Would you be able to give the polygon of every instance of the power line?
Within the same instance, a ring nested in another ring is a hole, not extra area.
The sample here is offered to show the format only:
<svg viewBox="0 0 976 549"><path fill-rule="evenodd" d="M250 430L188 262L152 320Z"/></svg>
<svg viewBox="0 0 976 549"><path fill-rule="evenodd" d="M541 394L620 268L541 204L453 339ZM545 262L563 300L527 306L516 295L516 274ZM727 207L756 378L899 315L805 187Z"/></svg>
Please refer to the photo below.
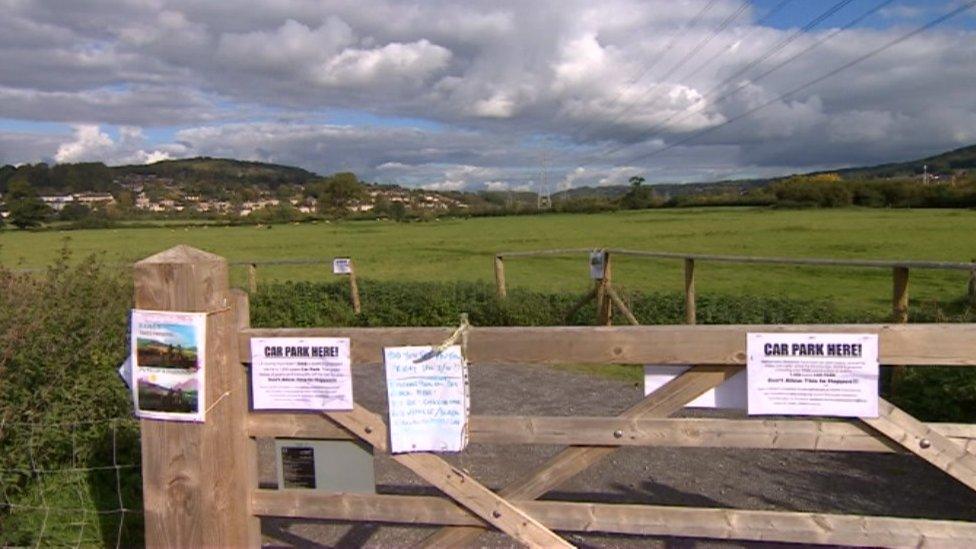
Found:
<svg viewBox="0 0 976 549"><path fill-rule="evenodd" d="M823 44L837 35L851 28L895 1L896 0L885 0L841 27L829 32L803 49L763 72L745 82L741 83L733 89L714 100L713 104L719 104L735 95L740 91L761 80L789 64ZM674 121L678 123L686 119L694 113L693 109L698 105L706 101L708 95L703 95L693 104L660 122L646 132L642 140L646 141L661 134L663 130L669 122ZM636 144L626 144L611 149L602 153L606 155L618 152Z"/></svg>
<svg viewBox="0 0 976 549"><path fill-rule="evenodd" d="M699 130L686 138L675 142L662 148L637 157L633 160L644 160L656 156L673 149L701 136L712 133L765 108L830 78L909 39L938 25L976 6L976 0L967 3L907 33L900 36L865 54L847 63L797 87L773 99L746 111L716 126Z"/></svg>
<svg viewBox="0 0 976 549"><path fill-rule="evenodd" d="M635 77L629 80L624 87L629 87L635 84L641 80L673 49L680 34L694 27L703 18L704 14L708 11L716 4L718 0L709 0L695 16L682 27L672 32L665 46L659 51L650 64L645 66L643 70ZM594 124L591 120L577 133L581 135L585 134ZM620 100L622 96L623 91L618 91L611 104Z"/></svg>
<svg viewBox="0 0 976 549"><path fill-rule="evenodd" d="M850 4L854 0L840 0L805 24L802 28L798 29L776 44L759 57L755 59L744 67L711 88L703 94L702 98L708 97L746 72L777 53L795 41L806 32L811 30L825 20ZM585 163L589 160L596 158L596 154L604 156L635 145L637 143L631 143L618 146L607 151L603 151L586 155L581 158L581 163ZM649 132L655 132L662 126L662 122L654 125ZM663 122L666 123L684 111L680 111ZM689 112L698 102L687 108Z"/></svg>
<svg viewBox="0 0 976 549"><path fill-rule="evenodd" d="M722 32L736 19L741 15L750 4L748 0L743 0L738 9L725 18L713 32L685 54L679 61L672 66L670 70L660 77L652 88L648 93L648 95L655 93L673 74L687 63L710 42ZM638 104L632 101L621 110L609 121L601 124L605 126L610 126L620 120L624 115L632 110ZM656 95L654 101L649 107L656 105L656 100L660 98L660 95Z"/></svg>

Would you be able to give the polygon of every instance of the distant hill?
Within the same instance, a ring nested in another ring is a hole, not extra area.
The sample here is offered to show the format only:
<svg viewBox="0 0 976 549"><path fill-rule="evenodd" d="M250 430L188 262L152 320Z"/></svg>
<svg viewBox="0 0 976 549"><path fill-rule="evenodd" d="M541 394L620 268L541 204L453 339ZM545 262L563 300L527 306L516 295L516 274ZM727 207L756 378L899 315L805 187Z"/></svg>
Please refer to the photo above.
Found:
<svg viewBox="0 0 976 549"><path fill-rule="evenodd" d="M320 176L312 172L295 167L260 162L204 157L162 161L147 165L135 165L119 166L110 168L115 176L123 178L128 175L139 176L152 176L171 179L176 183L196 183L201 182L223 184L249 184L266 185L274 189L283 184L303 184Z"/></svg>
<svg viewBox="0 0 976 549"><path fill-rule="evenodd" d="M947 175L959 170L976 169L976 144L944 153L917 160L866 167L857 167L831 171L837 173L846 179L878 179L909 178L923 173L924 168L927 164L929 173Z"/></svg>
<svg viewBox="0 0 976 549"><path fill-rule="evenodd" d="M727 180L712 182L691 183L679 184L674 183L658 184L649 183L645 184L651 188L660 196L666 199L678 196L698 194L705 192L726 191L744 192L754 188L765 186L773 180L767 179L744 179L742 180ZM590 198L603 198L614 199L619 198L626 194L631 187L624 185L614 185L616 186L593 187L581 187L558 192L553 194L553 200L560 200Z"/></svg>

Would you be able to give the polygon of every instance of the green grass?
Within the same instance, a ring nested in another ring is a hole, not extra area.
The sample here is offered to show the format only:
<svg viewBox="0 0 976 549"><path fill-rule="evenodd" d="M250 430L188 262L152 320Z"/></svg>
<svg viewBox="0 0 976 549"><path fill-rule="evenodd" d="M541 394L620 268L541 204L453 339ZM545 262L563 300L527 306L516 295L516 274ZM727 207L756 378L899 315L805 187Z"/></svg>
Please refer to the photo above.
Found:
<svg viewBox="0 0 976 549"><path fill-rule="evenodd" d="M910 259L966 261L976 255L969 237L976 228L976 212L961 210L893 210L871 209L806 210L797 211L741 208L712 208L627 212L440 220L424 223L399 224L388 221L358 221L276 226L272 228L240 227L125 228L98 230L31 232L8 230L0 232L0 263L9 267L39 267L50 263L66 237L79 255L104 250L108 261L133 261L176 244L186 243L237 260L353 256L360 276L374 279L424 281L491 280L491 257L495 252L570 247L619 247L661 251L828 258ZM887 270L748 265L701 262L696 269L699 292L802 297L828 300L843 309L878 312L890 308L891 274ZM509 286L549 291L563 290L582 291L589 285L585 258L513 258L505 263ZM620 258L614 261L614 281L619 287L646 290L669 290L681 288L682 274L679 261ZM958 299L964 294L968 274L954 271L918 271L912 273L911 299L943 302ZM332 278L327 266L283 266L259 268L260 280L320 280ZM237 284L244 280L243 268L231 274Z"/></svg>

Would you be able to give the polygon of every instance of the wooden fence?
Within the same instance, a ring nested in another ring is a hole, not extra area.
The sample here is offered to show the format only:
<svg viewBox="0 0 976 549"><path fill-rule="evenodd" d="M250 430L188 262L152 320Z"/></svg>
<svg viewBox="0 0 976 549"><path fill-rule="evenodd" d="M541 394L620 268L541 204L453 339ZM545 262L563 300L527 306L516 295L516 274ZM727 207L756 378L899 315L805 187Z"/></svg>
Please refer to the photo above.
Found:
<svg viewBox="0 0 976 549"><path fill-rule="evenodd" d="M879 417L845 421L811 419L781 420L672 419L667 417L744 368L748 331L878 333L881 364L976 366L976 324L797 326L692 326L471 328L466 347L472 364L692 364L696 365L617 417L470 417L470 436L473 443L566 445L565 449L496 493L434 453L397 454L392 457L442 492L447 497L334 493L295 489L259 489L257 482L257 437L359 440L381 453L389 448L385 418L357 404L353 411L324 413L262 413L249 410L247 366L251 337L350 337L353 366L380 362L385 346L437 344L451 333L451 328L249 328L248 294L229 288L227 263L220 257L180 245L135 264L135 305L143 309L208 312L206 402L210 406L205 424L142 420L143 481L148 546L259 546L259 517L297 517L333 520L442 525L425 545L451 547L471 542L488 529L498 529L527 546L570 546L557 532L591 532L873 546L903 545L968 546L976 537L976 523L834 514L536 500L623 446L669 446L913 453L976 491L976 425L925 424L882 400Z"/></svg>
<svg viewBox="0 0 976 549"><path fill-rule="evenodd" d="M743 256L642 251L610 248L601 250L585 249L560 249L497 253L493 261L497 295L502 298L507 298L507 286L504 262L506 258L520 258L582 255L599 251L604 254L605 273L603 279L596 281L594 290L585 296L566 316L571 316L589 301L595 299L597 303L599 324L610 325L614 306L633 324L638 324L637 320L624 305L612 286L611 258L616 256L683 261L684 268L684 289L686 324L696 323L695 267L700 261L750 264L890 269L892 273L892 321L898 323L908 322L909 288L909 272L914 269L965 271L969 274L966 293L971 304L976 306L976 260L970 263L960 262L870 260L853 260Z"/></svg>

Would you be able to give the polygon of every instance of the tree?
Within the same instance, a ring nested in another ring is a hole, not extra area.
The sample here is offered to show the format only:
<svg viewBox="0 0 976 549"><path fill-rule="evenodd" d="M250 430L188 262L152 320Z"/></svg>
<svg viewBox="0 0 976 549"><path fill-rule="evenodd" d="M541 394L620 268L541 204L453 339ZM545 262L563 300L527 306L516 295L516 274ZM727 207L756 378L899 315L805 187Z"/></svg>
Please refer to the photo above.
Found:
<svg viewBox="0 0 976 549"><path fill-rule="evenodd" d="M348 172L335 174L323 180L312 185L309 193L317 199L319 211L337 214L344 214L351 203L364 195L364 188L355 174Z"/></svg>
<svg viewBox="0 0 976 549"><path fill-rule="evenodd" d="M629 180L631 187L629 191L621 198L620 203L623 208L630 209L643 209L652 207L660 203L652 188L642 185L645 181L644 177L640 176L632 176Z"/></svg>
<svg viewBox="0 0 976 549"><path fill-rule="evenodd" d="M10 216L11 223L21 229L34 227L38 226L47 219L51 209L37 196L36 192L27 182L20 180L15 180L10 182L5 198Z"/></svg>

